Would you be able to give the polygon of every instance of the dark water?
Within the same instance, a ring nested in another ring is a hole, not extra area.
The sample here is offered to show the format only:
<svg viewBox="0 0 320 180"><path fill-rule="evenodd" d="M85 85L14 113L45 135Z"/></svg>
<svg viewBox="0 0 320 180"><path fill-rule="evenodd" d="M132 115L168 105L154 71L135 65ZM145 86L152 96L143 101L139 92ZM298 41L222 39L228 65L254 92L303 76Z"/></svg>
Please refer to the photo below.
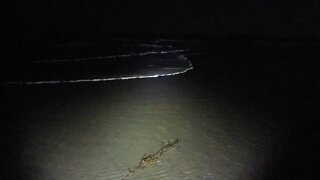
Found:
<svg viewBox="0 0 320 180"><path fill-rule="evenodd" d="M110 81L32 85L2 84L2 130L3 159L1 163L1 179L122 179L129 173L128 168L136 166L143 154L158 150L163 141L177 137L181 138L181 142L167 152L155 163L131 175L126 179L295 179L317 179L319 167L318 122L317 84L319 84L319 63L318 44L314 42L258 41L176 41L168 40L146 41L121 40L110 43L76 43L48 45L18 46L19 54L11 50L7 53L6 72L5 80L12 81L45 80L58 77L58 81L91 77L103 79L115 75L110 69L103 74L103 67L110 67L121 70L120 75L163 73L163 69L170 67L179 68L188 68L188 63L180 63L177 57L183 55L184 59L192 62L193 69L181 74L163 77ZM25 77L18 72L33 61L43 63L46 71L35 71L32 75L28 70ZM122 60L130 64L130 73L117 61ZM54 72L60 68L65 68L60 76L56 76ZM114 63L94 65L106 59ZM57 63L67 63L68 66L51 67ZM156 64L156 69L149 69L148 62ZM89 65L90 69L79 68L79 62L83 68ZM73 73L64 71L76 68Z"/></svg>
<svg viewBox="0 0 320 180"><path fill-rule="evenodd" d="M173 75L183 73L193 68L192 64L182 53L189 51L186 47L179 46L172 42L158 40L149 42L134 40L112 40L109 42L86 42L46 43L31 43L16 45L10 48L3 58L2 67L4 81L10 84L47 84L102 81L132 79Z"/></svg>

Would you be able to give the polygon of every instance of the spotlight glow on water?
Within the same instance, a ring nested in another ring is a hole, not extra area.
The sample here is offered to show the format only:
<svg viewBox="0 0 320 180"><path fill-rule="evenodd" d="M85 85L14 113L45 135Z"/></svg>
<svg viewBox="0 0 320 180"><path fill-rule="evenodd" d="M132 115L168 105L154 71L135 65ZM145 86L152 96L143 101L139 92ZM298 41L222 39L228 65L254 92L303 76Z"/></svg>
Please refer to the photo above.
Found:
<svg viewBox="0 0 320 180"><path fill-rule="evenodd" d="M182 138L178 145L161 157L160 161L128 177L129 179L235 179L239 177L249 179L259 174L261 161L264 161L263 150L266 145L260 144L264 133L248 129L240 114L231 110L236 108L229 105L220 104L213 97L209 97L202 93L199 87L191 86L182 76L173 77L153 79L142 79L134 81L114 81L99 91L106 93L98 93L87 90L84 97L79 93L66 94L52 104L36 107L37 111L44 112L26 115L34 118L34 123L28 124L28 134L23 155L28 159L22 164L27 168L33 168L29 175L34 179L123 179L128 173L128 167L135 167L145 153L149 153L159 148L162 142L177 137ZM226 107L231 108L226 111Z"/></svg>
<svg viewBox="0 0 320 180"><path fill-rule="evenodd" d="M42 180L70 180L74 179L89 180L122 179L129 173L128 168L136 166L145 154L159 149L163 141L177 137L182 140L157 162L138 172L131 175L126 179L254 179L262 175L272 136L268 129L258 124L252 123L256 117L247 113L235 104L232 99L228 101L224 92L218 88L208 88L209 83L215 83L206 79L207 75L198 75L201 79L193 78L188 74L183 74L194 68L185 53L189 50L174 47L180 41L162 41L148 44L134 44L130 42L126 44L136 48L133 53L95 56L82 56L81 52L76 52L76 58L58 58L55 48L49 59L41 58L25 64L13 64L7 74L9 84L65 84L57 86L10 86L14 91L7 92L9 99L19 97L17 105L12 106L11 112L22 110L17 117L11 118L18 122L22 135L17 134L22 141L19 166L25 179ZM103 45L97 53L104 54L107 48ZM105 83L80 83L83 82L98 82L109 81ZM63 46L61 54L66 54ZM66 83L79 83L70 86ZM195 74L200 71L190 71ZM96 52L97 46L92 47ZM147 50L140 47L153 49Z"/></svg>

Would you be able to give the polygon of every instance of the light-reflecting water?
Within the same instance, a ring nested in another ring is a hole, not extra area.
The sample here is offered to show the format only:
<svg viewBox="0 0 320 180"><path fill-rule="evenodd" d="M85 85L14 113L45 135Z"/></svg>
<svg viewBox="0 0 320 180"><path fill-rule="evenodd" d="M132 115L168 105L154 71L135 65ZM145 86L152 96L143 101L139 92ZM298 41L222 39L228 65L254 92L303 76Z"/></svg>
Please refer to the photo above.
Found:
<svg viewBox="0 0 320 180"><path fill-rule="evenodd" d="M1 84L0 93L0 130L2 150L0 179L52 180L93 179L123 179L129 172L127 168L137 166L143 154L160 149L162 142L177 137L182 141L161 156L160 161L130 175L128 179L318 179L318 108L315 96L319 93L315 88L319 81L318 43L277 41L202 41L160 40L156 41L116 40L108 43L72 42L68 44L51 44L47 45L40 43L20 44L8 51L4 57L5 63L1 62L0 69L4 82L23 82L16 84ZM95 81L107 78L120 77L155 77L149 75L172 75L172 71L184 72L189 71L178 75L163 77L100 82L84 82L81 80ZM43 80L59 80L54 84L24 85L26 82L43 82ZM79 79L83 83L60 83ZM187 60L191 61L194 68L192 69Z"/></svg>
<svg viewBox="0 0 320 180"><path fill-rule="evenodd" d="M177 75L179 76L121 81L114 81L102 84L65 85L57 86L23 86L24 90L17 94L21 101L18 107L26 111L21 119L25 119L24 127L21 169L23 169L24 176L32 179L50 180L54 179L61 180L122 179L129 173L128 168L136 166L143 155L159 149L163 141L177 137L182 138L180 142L161 156L160 161L130 175L127 179L254 179L262 174L272 139L268 128L252 123L252 114L241 111L238 107L227 101L217 92L207 92L200 84L189 80L188 75Z"/></svg>

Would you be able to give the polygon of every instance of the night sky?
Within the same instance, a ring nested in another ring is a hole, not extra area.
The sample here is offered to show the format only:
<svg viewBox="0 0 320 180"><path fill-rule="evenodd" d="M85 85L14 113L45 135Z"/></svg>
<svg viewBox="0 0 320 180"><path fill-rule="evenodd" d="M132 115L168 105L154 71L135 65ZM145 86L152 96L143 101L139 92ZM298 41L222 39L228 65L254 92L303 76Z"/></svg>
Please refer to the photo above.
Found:
<svg viewBox="0 0 320 180"><path fill-rule="evenodd" d="M75 1L31 0L24 0L20 1L14 0L6 0L1 3L2 24L2 30L11 37L44 37L65 38L70 36L95 38L98 36L104 36L115 33L132 34L168 34L173 35L180 34L201 34L213 36L230 36L234 35L247 36L272 37L300 37L316 38L320 37L320 10L319 1L314 0L304 1L295 1L245 0L241 1L219 0L208 2L186 0L141 1L118 0L100 1L87 1L79 0Z"/></svg>

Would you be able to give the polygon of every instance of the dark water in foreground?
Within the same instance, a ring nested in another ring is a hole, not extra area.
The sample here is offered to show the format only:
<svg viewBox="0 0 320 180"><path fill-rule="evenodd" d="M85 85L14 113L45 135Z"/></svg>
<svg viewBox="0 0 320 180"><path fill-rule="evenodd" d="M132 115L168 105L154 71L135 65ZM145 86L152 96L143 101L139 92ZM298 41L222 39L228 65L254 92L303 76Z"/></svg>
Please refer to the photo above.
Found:
<svg viewBox="0 0 320 180"><path fill-rule="evenodd" d="M6 84L2 86L2 125L1 129L3 149L3 159L1 163L1 179L123 179L128 173L128 168L136 166L143 154L158 150L162 142L178 136L182 141L162 155L159 161L138 172L130 175L127 179L284 179L288 178L305 179L317 179L319 156L317 118L316 86L319 82L317 44L278 42L204 42L164 41L161 45L166 44L166 49L185 49L185 52L170 54L170 57L182 55L192 62L194 69L178 75L165 77L97 82L44 84L38 85L11 85ZM81 51L80 55L71 50L68 59L72 59L76 56L87 57L92 53L105 57L101 50L94 51L84 47L89 52ZM159 48L160 44L153 41L148 43L148 48L142 48L143 53L149 48ZM81 76L94 75L95 69L87 73ZM143 65L135 66L134 71L143 69ZM167 67L182 67L174 63ZM66 73L69 79L75 76ZM54 53L56 57L66 55ZM133 47L131 51L138 52ZM15 60L22 60L16 56Z"/></svg>

